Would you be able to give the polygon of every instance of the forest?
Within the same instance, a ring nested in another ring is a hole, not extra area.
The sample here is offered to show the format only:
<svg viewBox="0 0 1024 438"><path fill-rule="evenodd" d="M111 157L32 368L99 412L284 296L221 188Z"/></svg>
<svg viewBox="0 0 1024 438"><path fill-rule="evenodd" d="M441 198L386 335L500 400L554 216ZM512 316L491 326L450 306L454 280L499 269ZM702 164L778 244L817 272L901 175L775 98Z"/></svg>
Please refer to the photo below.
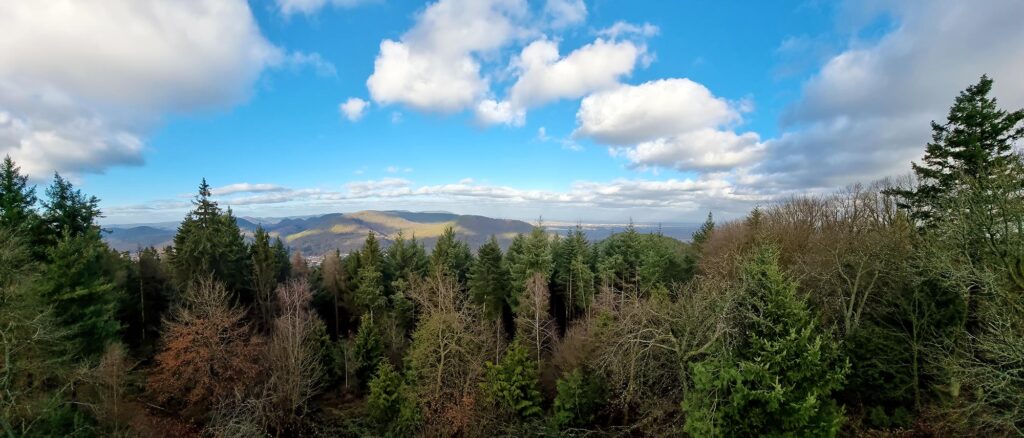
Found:
<svg viewBox="0 0 1024 438"><path fill-rule="evenodd" d="M99 202L58 174L41 193L9 156L0 167L0 431L5 437L168 436L254 437L261 436L1017 436L1024 433L1024 159L1017 148L1024 137L1024 110L1002 109L992 94L992 80L985 76L956 96L945 121L935 121L912 175L767 202L743 218L716 223L712 214L688 243L631 228L595 242L580 228L561 236L538 226L503 249L494 238L475 252L449 227L429 252L410 234L385 247L371 231L360 251L330 253L315 267L263 229L243 236L231 209L219 206L204 179L170 246L119 253L104 244Z"/></svg>

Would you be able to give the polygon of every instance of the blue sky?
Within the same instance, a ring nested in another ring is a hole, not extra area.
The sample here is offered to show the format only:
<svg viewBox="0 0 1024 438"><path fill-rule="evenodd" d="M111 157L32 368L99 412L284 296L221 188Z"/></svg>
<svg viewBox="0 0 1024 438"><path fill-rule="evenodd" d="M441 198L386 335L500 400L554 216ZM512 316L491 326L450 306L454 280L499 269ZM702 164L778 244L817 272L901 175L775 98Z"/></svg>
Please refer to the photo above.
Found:
<svg viewBox="0 0 1024 438"><path fill-rule="evenodd" d="M526 219L698 222L709 210L726 219L795 193L825 193L855 182L905 174L927 140L929 120L941 118L955 94L986 72L996 78L996 93L1005 105L1024 106L1024 31L1018 20L1024 13L1021 1L990 1L981 9L959 1L856 2L784 1L441 0L426 2L383 0L190 0L179 2L107 0L103 6L48 1L16 3L0 19L0 61L0 153L9 153L35 178L43 180L54 170L69 175L89 193L101 197L107 223L153 222L180 219L200 178L207 177L222 202L247 216L284 216L367 209L442 210Z"/></svg>

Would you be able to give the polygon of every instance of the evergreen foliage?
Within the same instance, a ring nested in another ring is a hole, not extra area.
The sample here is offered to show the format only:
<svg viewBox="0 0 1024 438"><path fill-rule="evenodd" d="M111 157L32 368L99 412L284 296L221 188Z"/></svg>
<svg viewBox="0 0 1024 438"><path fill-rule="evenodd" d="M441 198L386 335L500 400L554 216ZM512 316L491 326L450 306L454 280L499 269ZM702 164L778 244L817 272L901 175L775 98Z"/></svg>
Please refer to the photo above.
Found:
<svg viewBox="0 0 1024 438"><path fill-rule="evenodd" d="M744 335L733 349L718 356L693 365L694 388L685 396L684 409L689 413L685 427L689 434L700 436L836 436L844 419L843 411L831 398L832 394L841 388L849 365L839 357L837 345L827 336L820 334L804 302L796 296L796 284L787 278L778 265L778 251L769 247L759 248L744 267L740 317L746 321Z"/></svg>
<svg viewBox="0 0 1024 438"><path fill-rule="evenodd" d="M251 271L248 250L236 221L230 210L223 212L216 202L211 199L212 190L204 178L199 187L199 191L193 202L194 208L188 213L179 227L173 241L174 251L171 256L176 281L179 288L183 289L200 280L210 277L224 285L227 289L246 302L252 302L249 292L250 281L248 279Z"/></svg>
<svg viewBox="0 0 1024 438"><path fill-rule="evenodd" d="M527 349L517 343L513 343L507 351L501 361L496 364L488 362L484 386L485 391L491 401L495 403L503 410L514 417L527 418L540 415L542 411L538 379L537 362L530 358L530 354Z"/></svg>

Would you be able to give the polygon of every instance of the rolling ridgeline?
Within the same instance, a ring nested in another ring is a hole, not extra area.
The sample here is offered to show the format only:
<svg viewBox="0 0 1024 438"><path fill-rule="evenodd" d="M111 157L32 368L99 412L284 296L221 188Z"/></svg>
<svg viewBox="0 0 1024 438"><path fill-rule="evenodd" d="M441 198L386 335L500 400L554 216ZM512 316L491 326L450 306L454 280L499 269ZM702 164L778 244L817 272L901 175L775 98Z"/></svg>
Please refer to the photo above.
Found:
<svg viewBox="0 0 1024 438"><path fill-rule="evenodd" d="M175 229L140 228L103 235L97 199L83 194L58 175L41 196L8 156L0 167L0 434L6 436L698 436L1016 436L1024 429L1024 159L1015 148L1024 137L1024 110L1004 111L990 95L992 80L984 77L957 96L945 122L937 124L911 179L851 186L828 196L797 197L752 210L744 219L716 224L711 216L686 242L630 227L596 238L581 227L555 231L519 222L438 213L364 212L268 222L265 227L235 218L213 200L204 180L189 213ZM311 267L290 248L326 255L320 265ZM116 248L135 249L149 242L134 258Z"/></svg>

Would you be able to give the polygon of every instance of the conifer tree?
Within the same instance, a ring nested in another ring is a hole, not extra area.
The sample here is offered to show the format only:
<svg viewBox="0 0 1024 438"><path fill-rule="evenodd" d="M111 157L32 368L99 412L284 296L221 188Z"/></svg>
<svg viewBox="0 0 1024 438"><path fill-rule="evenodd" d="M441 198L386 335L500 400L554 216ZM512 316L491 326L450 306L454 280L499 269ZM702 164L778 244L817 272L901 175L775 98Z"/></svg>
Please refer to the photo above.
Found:
<svg viewBox="0 0 1024 438"><path fill-rule="evenodd" d="M1024 108L1011 112L998 108L996 98L990 96L993 80L983 75L978 83L961 92L950 109L945 123L932 122L932 140L927 146L923 164L913 163L913 169L918 179L918 186L912 190L899 190L894 192L904 198L903 206L910 209L912 218L919 221L923 226L933 226L953 207L950 203L953 198L971 187L983 192L991 188L993 182L1018 172L1019 161L1014 159L1014 145L1024 137Z"/></svg>
<svg viewBox="0 0 1024 438"><path fill-rule="evenodd" d="M571 319L577 312L588 308L593 297L594 291L594 275L590 265L590 247L585 234L579 224L557 247L554 256L554 267L553 280L556 285L565 295L567 319Z"/></svg>
<svg viewBox="0 0 1024 438"><path fill-rule="evenodd" d="M697 231L694 232L691 239L691 244L699 253L704 244L711 236L715 227L715 223L711 212L709 212L706 220Z"/></svg>
<svg viewBox="0 0 1024 438"><path fill-rule="evenodd" d="M472 255L467 244L457 239L453 227L449 225L445 227L444 231L435 244L430 260L431 269L435 271L440 271L453 276L461 283L465 284L472 259Z"/></svg>
<svg viewBox="0 0 1024 438"><path fill-rule="evenodd" d="M8 155L0 165L0 227L22 232L28 230L36 216L34 209L37 199L35 193L35 186L28 186L28 176L20 173L20 169Z"/></svg>
<svg viewBox="0 0 1024 438"><path fill-rule="evenodd" d="M384 259L384 278L388 280L387 288L389 296L399 292L406 293L413 279L426 276L429 264L429 260L422 245L418 242L414 236L410 239L406 239L403 232L399 231L393 242L386 252Z"/></svg>
<svg viewBox="0 0 1024 438"><path fill-rule="evenodd" d="M250 258L253 270L252 278L256 312L258 316L259 326L264 329L269 329L275 316L275 308L276 297L275 292L278 285L286 279L288 263L282 265L282 255L278 252L283 250L283 246L279 247L271 244L269 234L259 225L254 234L254 240L249 249ZM283 258L287 261L287 254L283 254Z"/></svg>
<svg viewBox="0 0 1024 438"><path fill-rule="evenodd" d="M70 350L74 356L91 357L102 353L108 343L117 340L121 327L117 319L118 304L121 300L122 290L117 289L105 267L108 249L101 239L97 228L76 236L66 233L47 253L48 262L45 266L40 283L40 293L53 306L58 322L69 331Z"/></svg>
<svg viewBox="0 0 1024 438"><path fill-rule="evenodd" d="M43 211L42 218L47 230L48 241L52 244L62 239L66 236L74 238L94 231L98 232L99 228L95 222L101 215L98 205L99 199L94 196L87 196L77 189L66 179L55 173L53 183L46 190L46 199L43 203Z"/></svg>
<svg viewBox="0 0 1024 438"><path fill-rule="evenodd" d="M371 231L368 235L359 256L360 266L357 273L355 296L356 302L363 314L372 320L375 311L382 309L387 303L387 297L385 293L385 281L383 275L383 255L374 233Z"/></svg>
<svg viewBox="0 0 1024 438"><path fill-rule="evenodd" d="M247 298L250 285L248 278L251 271L247 248L236 221L230 209L224 213L211 198L213 192L204 178L200 185L198 194L193 202L194 208L186 216L173 240L174 248L171 260L174 269L175 277L180 289L184 289L196 281L210 277L223 284L225 288L243 298Z"/></svg>
<svg viewBox="0 0 1024 438"><path fill-rule="evenodd" d="M842 386L850 365L840 358L838 347L830 337L817 333L817 323L810 313L805 302L796 295L796 284L785 276L778 264L778 253L773 247L761 247L744 266L738 319L741 323L743 336L731 350L696 364L692 367L694 388L687 393L683 406L687 414L686 431L693 436L835 436L844 419L843 412L830 397Z"/></svg>
<svg viewBox="0 0 1024 438"><path fill-rule="evenodd" d="M469 278L470 293L472 300L483 308L485 317L489 319L502 321L507 332L512 328L513 321L510 297L508 272L504 266L501 249L495 237L493 235L490 240L479 248L477 261L473 264Z"/></svg>

